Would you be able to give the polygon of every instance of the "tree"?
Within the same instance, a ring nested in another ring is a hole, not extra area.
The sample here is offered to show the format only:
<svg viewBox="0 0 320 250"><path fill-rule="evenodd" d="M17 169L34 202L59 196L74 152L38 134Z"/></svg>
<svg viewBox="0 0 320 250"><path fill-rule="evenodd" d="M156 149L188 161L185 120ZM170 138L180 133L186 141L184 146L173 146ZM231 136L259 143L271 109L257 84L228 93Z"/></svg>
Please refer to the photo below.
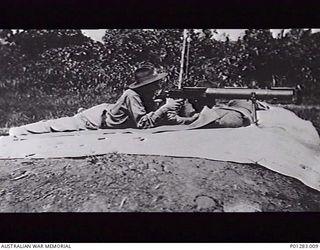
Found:
<svg viewBox="0 0 320 250"><path fill-rule="evenodd" d="M145 63L151 63L161 71L169 72L168 80L163 87L172 89L177 83L179 74L183 34L183 29L153 29L149 30L137 29L111 29L106 31L103 43L95 42L83 35L80 30L18 30L15 34L10 30L0 30L0 89L19 91L24 93L37 90L49 93L68 93L79 92L94 95L108 92L111 101L115 100L129 84L134 81L133 74L135 69ZM304 89L306 94L313 97L314 103L320 99L320 52L320 33L312 34L310 29L293 29L277 38L273 38L270 30L256 29L247 30L243 38L236 41L214 39L215 30L211 29L197 30L190 29L190 40L188 71L183 86L195 86L199 80L207 80L213 82L213 86L221 87L226 86L253 86L251 82L256 82L256 87L262 88L272 86L292 86L301 85Z"/></svg>
<svg viewBox="0 0 320 250"><path fill-rule="evenodd" d="M13 32L10 30L1 29L0 32L0 88L2 92L10 88L16 89L18 86L19 80L22 76L23 72L22 68L18 66L25 58L25 56L12 40Z"/></svg>
<svg viewBox="0 0 320 250"><path fill-rule="evenodd" d="M240 63L243 68L243 78L246 79L247 84L250 84L251 81L255 81L258 83L258 87L267 87L271 86L272 80L272 76L274 75L273 58L272 52L274 48L274 39L270 30L264 29L250 29L245 32L243 39L239 41L240 45L239 58L241 58Z"/></svg>
<svg viewBox="0 0 320 250"><path fill-rule="evenodd" d="M82 34L81 30L72 29L68 30L59 29L51 30L39 30L31 29L29 30L22 30L13 35L12 39L21 49L21 51L31 59L36 59L45 51L49 49L56 48L61 48L69 46L78 45L84 44L84 43L89 41L90 39Z"/></svg>
<svg viewBox="0 0 320 250"><path fill-rule="evenodd" d="M0 43L4 44L10 42L9 39L10 41L10 37L12 37L13 33L13 31L9 29L0 29Z"/></svg>
<svg viewBox="0 0 320 250"><path fill-rule="evenodd" d="M285 55L287 68L286 77L289 84L302 86L305 95L309 96L309 99L319 99L320 95L319 86L319 72L319 65L320 61L319 48L320 43L319 34L312 34L310 29L292 29L286 35L283 39L283 48L282 50Z"/></svg>
<svg viewBox="0 0 320 250"><path fill-rule="evenodd" d="M130 83L135 80L131 77L135 69L145 63L151 63L161 70L166 70L169 74L169 83L173 83L178 79L180 54L180 49L182 42L181 38L182 34L182 30L172 30L168 29L158 30L151 30L133 29L129 30L107 30L103 39L107 54L103 57L104 65L111 68L110 69L111 78L115 80L110 84L120 89L124 89L124 84Z"/></svg>

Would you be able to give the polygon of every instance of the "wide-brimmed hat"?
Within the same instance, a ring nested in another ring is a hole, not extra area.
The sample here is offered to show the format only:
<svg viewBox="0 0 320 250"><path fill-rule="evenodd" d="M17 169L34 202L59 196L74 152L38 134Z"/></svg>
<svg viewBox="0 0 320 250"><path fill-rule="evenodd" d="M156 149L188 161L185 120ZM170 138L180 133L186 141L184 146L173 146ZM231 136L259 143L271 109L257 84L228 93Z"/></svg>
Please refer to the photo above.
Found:
<svg viewBox="0 0 320 250"><path fill-rule="evenodd" d="M135 74L135 82L130 85L129 86L130 89L134 89L137 88L150 84L159 80L162 79L168 75L167 73L157 73L154 67L150 66L143 66L135 71L134 76Z"/></svg>

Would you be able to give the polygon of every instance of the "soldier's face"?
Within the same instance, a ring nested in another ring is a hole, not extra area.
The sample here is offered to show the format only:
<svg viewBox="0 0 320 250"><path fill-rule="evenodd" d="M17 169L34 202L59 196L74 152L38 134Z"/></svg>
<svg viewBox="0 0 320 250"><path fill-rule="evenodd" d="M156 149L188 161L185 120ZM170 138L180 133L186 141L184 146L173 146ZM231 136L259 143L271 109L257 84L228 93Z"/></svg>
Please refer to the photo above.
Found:
<svg viewBox="0 0 320 250"><path fill-rule="evenodd" d="M160 89L160 81L157 81L151 84L150 83L150 87L153 88L151 89L155 91L156 90Z"/></svg>
<svg viewBox="0 0 320 250"><path fill-rule="evenodd" d="M160 89L160 81L156 81L158 82L155 82L145 86L144 89L144 91L143 91L146 95L150 96L154 96Z"/></svg>

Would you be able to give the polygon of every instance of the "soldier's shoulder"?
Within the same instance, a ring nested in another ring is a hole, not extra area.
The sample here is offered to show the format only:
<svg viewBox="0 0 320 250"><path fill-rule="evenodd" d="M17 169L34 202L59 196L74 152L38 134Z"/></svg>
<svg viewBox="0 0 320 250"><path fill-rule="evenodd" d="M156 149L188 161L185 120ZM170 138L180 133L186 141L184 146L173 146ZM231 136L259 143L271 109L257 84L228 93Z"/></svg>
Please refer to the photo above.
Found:
<svg viewBox="0 0 320 250"><path fill-rule="evenodd" d="M139 94L133 90L132 89L128 89L124 91L123 96L126 97L139 97Z"/></svg>

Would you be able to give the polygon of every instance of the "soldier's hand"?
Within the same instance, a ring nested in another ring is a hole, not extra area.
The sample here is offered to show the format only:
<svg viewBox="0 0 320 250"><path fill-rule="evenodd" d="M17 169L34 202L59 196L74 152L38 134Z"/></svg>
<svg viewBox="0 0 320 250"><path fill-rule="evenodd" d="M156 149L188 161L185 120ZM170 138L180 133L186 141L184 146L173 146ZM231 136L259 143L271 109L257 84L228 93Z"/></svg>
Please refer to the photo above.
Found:
<svg viewBox="0 0 320 250"><path fill-rule="evenodd" d="M170 109L167 113L167 117L168 121L175 121L177 117L177 112L175 111L170 111Z"/></svg>
<svg viewBox="0 0 320 250"><path fill-rule="evenodd" d="M199 118L199 113L195 113L191 118L192 118L192 122L193 121Z"/></svg>
<svg viewBox="0 0 320 250"><path fill-rule="evenodd" d="M170 121L170 124L183 124L187 125L190 124L196 120L199 116L199 115L200 114L196 113L191 117L182 117L177 114L177 112L173 111L168 111L167 114L167 118L169 123Z"/></svg>
<svg viewBox="0 0 320 250"><path fill-rule="evenodd" d="M165 106L167 110L175 111L180 110L183 104L184 104L184 100L182 99L177 99L167 98L166 102L164 106Z"/></svg>

